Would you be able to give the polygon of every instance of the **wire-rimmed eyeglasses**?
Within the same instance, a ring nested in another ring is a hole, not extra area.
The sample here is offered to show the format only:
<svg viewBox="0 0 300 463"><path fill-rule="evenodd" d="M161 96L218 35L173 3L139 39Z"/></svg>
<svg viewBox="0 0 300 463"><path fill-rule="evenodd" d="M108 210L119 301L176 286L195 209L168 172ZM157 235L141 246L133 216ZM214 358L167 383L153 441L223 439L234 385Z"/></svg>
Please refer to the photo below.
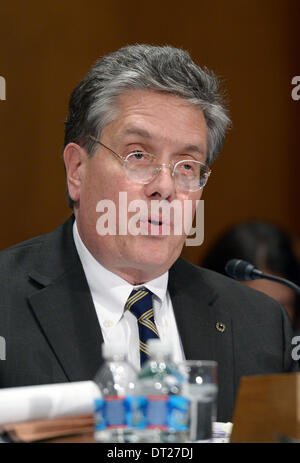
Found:
<svg viewBox="0 0 300 463"><path fill-rule="evenodd" d="M123 166L128 179L136 183L147 184L151 182L159 173L164 166L172 169L171 174L175 183L175 187L181 190L193 192L202 189L205 185L211 173L211 169L207 165L196 160L187 159L179 161L175 163L163 164L159 164L158 156L139 150L135 150L131 152L124 157L117 153L93 136L89 135L89 138L93 141L99 144L108 150L123 162Z"/></svg>

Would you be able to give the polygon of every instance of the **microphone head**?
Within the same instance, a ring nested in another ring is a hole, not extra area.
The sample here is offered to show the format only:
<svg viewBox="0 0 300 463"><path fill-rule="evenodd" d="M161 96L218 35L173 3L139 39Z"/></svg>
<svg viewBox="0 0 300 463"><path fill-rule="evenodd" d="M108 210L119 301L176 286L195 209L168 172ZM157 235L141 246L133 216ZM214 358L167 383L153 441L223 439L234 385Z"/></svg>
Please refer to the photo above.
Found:
<svg viewBox="0 0 300 463"><path fill-rule="evenodd" d="M225 270L228 275L232 278L242 281L247 281L255 279L259 276L256 275L256 270L254 266L248 262L240 259L231 259L226 263Z"/></svg>

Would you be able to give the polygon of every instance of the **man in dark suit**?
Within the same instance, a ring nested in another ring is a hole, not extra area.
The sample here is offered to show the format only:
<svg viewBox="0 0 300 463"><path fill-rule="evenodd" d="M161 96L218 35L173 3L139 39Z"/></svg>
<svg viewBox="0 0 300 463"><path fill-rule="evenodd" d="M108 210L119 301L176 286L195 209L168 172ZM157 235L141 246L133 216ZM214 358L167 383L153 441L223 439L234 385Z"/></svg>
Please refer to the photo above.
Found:
<svg viewBox="0 0 300 463"><path fill-rule="evenodd" d="M74 214L67 222L48 235L38 237L2 252L0 258L1 288L0 319L1 335L5 337L7 346L6 361L1 363L0 386L5 387L92 379L101 363L101 343L126 342L129 361L140 368L140 333L135 316L124 308L134 288L141 288L151 294L154 314L152 323L160 338L171 343L174 360L193 359L217 359L219 383L218 420L226 421L231 419L240 376L291 371L295 368L291 357L290 328L288 317L279 304L267 297L216 273L195 267L179 258L187 233L186 223L190 223L210 172L209 166L220 151L229 120L219 95L216 77L194 64L187 53L170 47L153 47L140 45L124 48L103 58L94 66L72 94L66 128L64 157L69 198ZM174 213L164 214L172 204ZM124 209L123 195L130 206ZM185 209L187 202L192 208ZM175 210L183 212L177 216Z"/></svg>

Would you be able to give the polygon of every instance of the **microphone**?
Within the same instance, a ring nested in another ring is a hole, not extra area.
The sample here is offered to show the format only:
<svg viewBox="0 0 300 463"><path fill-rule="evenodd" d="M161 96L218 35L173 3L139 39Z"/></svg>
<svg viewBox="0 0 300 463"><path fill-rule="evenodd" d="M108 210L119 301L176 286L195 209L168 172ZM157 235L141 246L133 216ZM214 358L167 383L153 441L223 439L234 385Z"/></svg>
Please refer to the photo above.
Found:
<svg viewBox="0 0 300 463"><path fill-rule="evenodd" d="M267 274L257 269L255 266L248 262L240 259L231 259L226 263L225 270L228 275L232 278L237 280L248 281L256 279L266 279L280 283L285 285L296 291L300 295L300 287L294 283L290 281L283 278Z"/></svg>

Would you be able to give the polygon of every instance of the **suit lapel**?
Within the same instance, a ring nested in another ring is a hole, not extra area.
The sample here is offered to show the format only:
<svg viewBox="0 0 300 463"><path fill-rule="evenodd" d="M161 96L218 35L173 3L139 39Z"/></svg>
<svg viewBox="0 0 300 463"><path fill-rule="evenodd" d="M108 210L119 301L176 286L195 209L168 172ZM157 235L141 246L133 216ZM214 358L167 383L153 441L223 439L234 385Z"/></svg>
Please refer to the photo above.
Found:
<svg viewBox="0 0 300 463"><path fill-rule="evenodd" d="M75 248L72 235L72 226L73 220L69 220L65 225L48 236L42 248L38 261L30 275L31 280L39 284L39 289L33 292L29 298L29 302L42 331L69 381L89 380L93 378L102 361L101 354L101 344L103 340L98 320L83 269Z"/></svg>
<svg viewBox="0 0 300 463"><path fill-rule="evenodd" d="M211 306L217 296L214 291L199 281L197 285L195 281L195 275L193 272L190 276L191 271L187 263L180 260L170 269L169 284L169 290L177 324L184 350L187 359L213 359L215 352L213 338L213 323L214 315Z"/></svg>
<svg viewBox="0 0 300 463"><path fill-rule="evenodd" d="M192 360L203 359L213 359L214 349L211 333L211 310L205 310L204 304L202 303L189 292L184 291L178 292L178 290L174 291L171 285L170 292L177 325L182 343L186 359Z"/></svg>
<svg viewBox="0 0 300 463"><path fill-rule="evenodd" d="M179 259L170 270L169 277L169 290L172 301L174 312L184 351L187 360L216 360L218 364L218 383L219 387L218 408L218 418L221 422L224 417L229 417L233 407L236 387L234 380L234 348L232 328L232 320L230 309L223 306L222 297L215 289L213 282L213 273L210 271L210 279L206 276L202 269L194 267ZM194 280L198 277L198 282Z"/></svg>

